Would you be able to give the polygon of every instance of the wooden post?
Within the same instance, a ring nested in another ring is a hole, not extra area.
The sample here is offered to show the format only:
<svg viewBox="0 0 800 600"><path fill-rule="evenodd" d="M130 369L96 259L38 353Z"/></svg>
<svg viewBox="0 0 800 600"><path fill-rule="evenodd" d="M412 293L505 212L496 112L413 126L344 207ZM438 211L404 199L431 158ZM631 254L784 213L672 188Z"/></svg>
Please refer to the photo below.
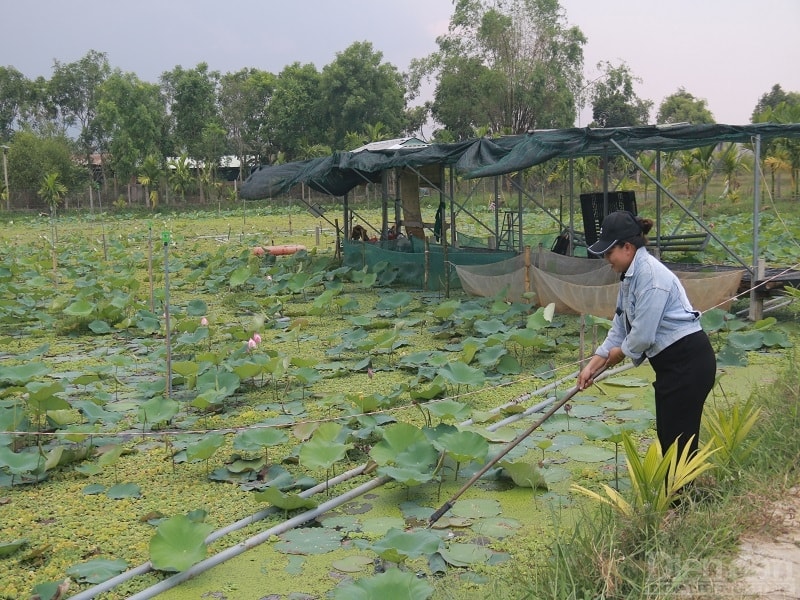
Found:
<svg viewBox="0 0 800 600"><path fill-rule="evenodd" d="M524 278L525 292L527 293L531 292L531 280L530 276L531 258L531 247L527 244L524 251L525 269L525 280Z"/></svg>
<svg viewBox="0 0 800 600"><path fill-rule="evenodd" d="M752 321L759 321L763 318L764 296L755 286L761 281L765 280L766 270L766 263L764 259L758 259L755 276L751 282L751 289L749 313L748 318Z"/></svg>
<svg viewBox="0 0 800 600"><path fill-rule="evenodd" d="M429 287L430 267L430 263L429 236L424 237L424 288L423 286L424 291L428 291Z"/></svg>

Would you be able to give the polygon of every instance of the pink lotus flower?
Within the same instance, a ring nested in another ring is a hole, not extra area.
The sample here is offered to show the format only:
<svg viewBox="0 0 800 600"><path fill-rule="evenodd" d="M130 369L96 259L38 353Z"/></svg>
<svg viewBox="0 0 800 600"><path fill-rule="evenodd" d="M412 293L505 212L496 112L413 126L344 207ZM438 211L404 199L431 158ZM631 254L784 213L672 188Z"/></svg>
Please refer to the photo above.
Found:
<svg viewBox="0 0 800 600"><path fill-rule="evenodd" d="M252 341L253 340L257 343L255 344L260 344L262 340L262 339L259 333L254 333L252 337Z"/></svg>
<svg viewBox="0 0 800 600"><path fill-rule="evenodd" d="M257 346L257 342L253 339L252 338L248 340L247 344L248 350L254 350Z"/></svg>
<svg viewBox="0 0 800 600"><path fill-rule="evenodd" d="M208 326L208 320L206 317L202 317L200 323L201 326Z"/></svg>
<svg viewBox="0 0 800 600"><path fill-rule="evenodd" d="M374 370L370 367L367 371L368 376L371 380L373 378L375 374Z"/></svg>

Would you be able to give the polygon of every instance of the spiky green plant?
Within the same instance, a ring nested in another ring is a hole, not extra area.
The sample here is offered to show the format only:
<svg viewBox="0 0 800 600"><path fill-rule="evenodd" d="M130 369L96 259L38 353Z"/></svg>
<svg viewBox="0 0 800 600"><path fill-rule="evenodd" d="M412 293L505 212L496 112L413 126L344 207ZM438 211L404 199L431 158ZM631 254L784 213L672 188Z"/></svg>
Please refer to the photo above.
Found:
<svg viewBox="0 0 800 600"><path fill-rule="evenodd" d="M576 484L571 486L571 489L609 506L631 519L642 518L643 526L648 530L657 528L665 515L677 499L681 489L715 465L708 459L718 450L708 444L690 456L691 437L678 456L677 444L670 445L666 453L662 453L658 440L651 443L642 460L639 455L634 441L630 434L624 432L622 440L625 450L632 491L632 499L628 500L619 492L607 485L603 485L605 496Z"/></svg>
<svg viewBox="0 0 800 600"><path fill-rule="evenodd" d="M758 439L746 441L747 437L758 420L761 413L761 407L756 407L752 397L740 407L734 404L731 408L714 406L705 412L705 416L703 424L707 433L708 445L717 450L711 460L716 465L724 469L740 468L758 443Z"/></svg>

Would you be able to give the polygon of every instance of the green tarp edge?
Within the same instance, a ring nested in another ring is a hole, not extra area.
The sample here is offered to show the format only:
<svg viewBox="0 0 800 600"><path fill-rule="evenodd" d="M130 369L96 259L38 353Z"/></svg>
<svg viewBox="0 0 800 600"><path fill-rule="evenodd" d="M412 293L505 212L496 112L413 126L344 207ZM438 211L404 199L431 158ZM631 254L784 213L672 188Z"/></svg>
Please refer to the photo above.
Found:
<svg viewBox="0 0 800 600"><path fill-rule="evenodd" d="M785 124L765 123L739 126L717 124L654 126L597 129L577 128L538 131L493 139L483 138L448 144L435 144L390 150L335 153L329 157L257 168L242 184L240 195L245 200L272 198L288 192L293 186L303 183L315 190L335 196L342 196L361 183L380 181L380 171L401 167L415 168L436 164L449 166L464 178L486 177L516 172L555 159L565 159L601 155L615 156L621 154L615 143L632 155L645 150L678 151L728 142L752 143L758 135L765 141L781 137L800 138L800 123Z"/></svg>

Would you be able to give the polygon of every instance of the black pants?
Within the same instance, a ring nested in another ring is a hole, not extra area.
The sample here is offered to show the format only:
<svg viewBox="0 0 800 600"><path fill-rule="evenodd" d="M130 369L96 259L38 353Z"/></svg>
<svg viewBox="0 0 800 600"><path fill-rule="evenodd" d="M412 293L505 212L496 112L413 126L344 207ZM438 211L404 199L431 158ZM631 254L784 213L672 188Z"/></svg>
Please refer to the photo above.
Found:
<svg viewBox="0 0 800 600"><path fill-rule="evenodd" d="M676 443L679 457L692 435L690 454L696 452L704 403L715 382L716 372L716 361L714 352L707 335L704 331L699 331L680 339L653 357L649 359L656 375L653 385L655 390L656 424L657 435L664 453L671 444Z"/></svg>

